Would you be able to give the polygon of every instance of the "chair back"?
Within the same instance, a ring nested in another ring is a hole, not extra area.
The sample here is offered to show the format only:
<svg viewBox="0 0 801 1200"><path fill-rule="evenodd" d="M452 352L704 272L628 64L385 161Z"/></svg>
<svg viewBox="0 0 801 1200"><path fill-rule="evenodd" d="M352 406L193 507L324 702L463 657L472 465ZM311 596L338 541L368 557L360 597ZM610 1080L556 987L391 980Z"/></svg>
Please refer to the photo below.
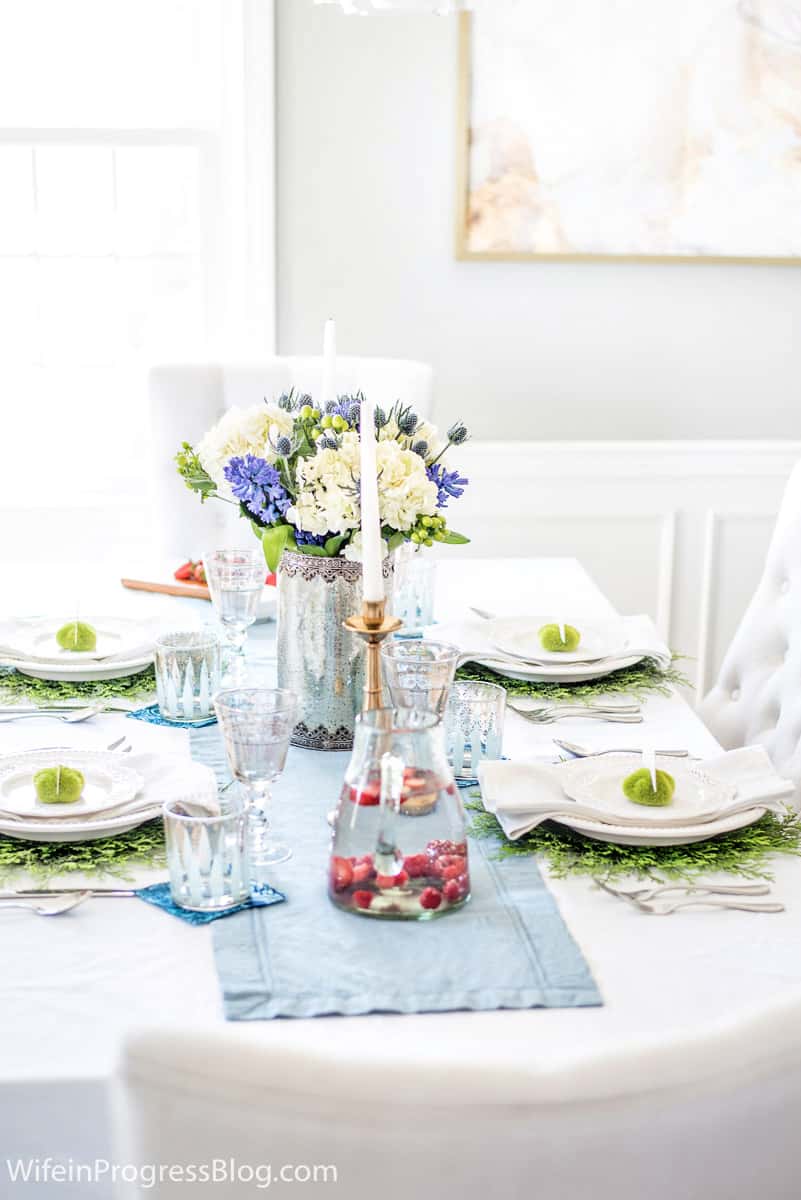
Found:
<svg viewBox="0 0 801 1200"><path fill-rule="evenodd" d="M759 584L723 660L718 680L699 705L699 712L710 730L726 749L753 743L764 745L779 773L801 785L801 580L801 462L794 469L787 484Z"/></svg>

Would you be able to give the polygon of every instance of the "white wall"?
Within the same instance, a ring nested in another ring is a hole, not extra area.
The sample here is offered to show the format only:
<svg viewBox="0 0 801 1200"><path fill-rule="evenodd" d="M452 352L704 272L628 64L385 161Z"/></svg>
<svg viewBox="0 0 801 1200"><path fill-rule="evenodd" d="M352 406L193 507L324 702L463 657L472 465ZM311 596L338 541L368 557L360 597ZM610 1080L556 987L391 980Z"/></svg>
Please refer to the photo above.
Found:
<svg viewBox="0 0 801 1200"><path fill-rule="evenodd" d="M412 356L435 364L438 407L444 419L461 414L480 438L504 436L541 439L799 437L798 382L801 372L801 267L640 264L464 263L454 261L456 24L453 18L389 15L355 18L305 0L277 0L278 133L278 316L280 353L315 351L326 315L336 315L342 353Z"/></svg>

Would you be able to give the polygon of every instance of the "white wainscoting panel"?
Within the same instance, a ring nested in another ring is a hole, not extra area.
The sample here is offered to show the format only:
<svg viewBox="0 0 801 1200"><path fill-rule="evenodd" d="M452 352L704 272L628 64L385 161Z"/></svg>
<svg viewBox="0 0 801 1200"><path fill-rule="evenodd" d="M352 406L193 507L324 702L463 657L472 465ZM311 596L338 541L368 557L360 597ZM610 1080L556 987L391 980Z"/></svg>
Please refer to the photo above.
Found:
<svg viewBox="0 0 801 1200"><path fill-rule="evenodd" d="M473 556L528 556L561 554L578 557L621 612L649 612L673 648L691 657L684 667L701 694L713 683L722 658L758 580L783 487L794 463L801 457L801 442L469 443L449 456L471 483L450 513L454 526L473 540L457 553Z"/></svg>

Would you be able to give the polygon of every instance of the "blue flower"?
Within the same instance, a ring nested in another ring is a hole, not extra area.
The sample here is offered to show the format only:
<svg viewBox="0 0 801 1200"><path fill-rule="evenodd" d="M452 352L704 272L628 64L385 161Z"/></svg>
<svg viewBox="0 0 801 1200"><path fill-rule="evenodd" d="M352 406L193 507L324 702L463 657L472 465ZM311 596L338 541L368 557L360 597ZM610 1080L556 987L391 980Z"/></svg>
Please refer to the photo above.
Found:
<svg viewBox="0 0 801 1200"><path fill-rule="evenodd" d="M435 464L427 468L427 477L436 484L438 490L437 503L438 508L446 508L449 498L460 498L469 482L468 478L460 477L458 471L448 472L443 464Z"/></svg>
<svg viewBox="0 0 801 1200"><path fill-rule="evenodd" d="M224 470L225 478L229 481L233 495L264 525L276 524L284 515L291 502L290 498L282 484L277 470L262 458L249 454L243 457L233 457Z"/></svg>
<svg viewBox="0 0 801 1200"><path fill-rule="evenodd" d="M317 546L323 546L331 534L319 535L297 529L295 529L295 541L298 546L308 545Z"/></svg>
<svg viewBox="0 0 801 1200"><path fill-rule="evenodd" d="M454 445L461 445L468 439L469 435L467 428L461 421L457 421L447 432L448 442Z"/></svg>

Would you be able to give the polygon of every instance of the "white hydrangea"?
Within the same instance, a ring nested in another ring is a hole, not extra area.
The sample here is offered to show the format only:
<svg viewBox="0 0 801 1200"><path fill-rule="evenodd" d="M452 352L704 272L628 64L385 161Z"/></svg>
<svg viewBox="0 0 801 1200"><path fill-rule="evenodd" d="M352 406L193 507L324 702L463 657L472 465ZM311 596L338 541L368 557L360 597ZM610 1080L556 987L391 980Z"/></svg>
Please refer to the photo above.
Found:
<svg viewBox="0 0 801 1200"><path fill-rule="evenodd" d="M435 515L438 490L436 484L427 477L424 460L411 450L402 448L397 441L381 440L377 447L377 465L379 477L379 506L381 522L397 531L407 531L415 525L419 516Z"/></svg>
<svg viewBox="0 0 801 1200"><path fill-rule="evenodd" d="M342 534L358 528L360 523L356 482L359 468L359 437L354 431L343 434L340 448L319 450L314 456L298 460L296 474L297 494L294 502L287 512L288 519L298 529L315 534Z"/></svg>
<svg viewBox="0 0 801 1200"><path fill-rule="evenodd" d="M220 494L231 498L230 487L224 476L224 469L232 457L253 454L272 462L276 457L269 444L268 436L271 425L278 425L276 413L287 417L281 410L261 403L246 409L232 407L223 416L203 437L196 448L199 459L204 469L216 483Z"/></svg>

